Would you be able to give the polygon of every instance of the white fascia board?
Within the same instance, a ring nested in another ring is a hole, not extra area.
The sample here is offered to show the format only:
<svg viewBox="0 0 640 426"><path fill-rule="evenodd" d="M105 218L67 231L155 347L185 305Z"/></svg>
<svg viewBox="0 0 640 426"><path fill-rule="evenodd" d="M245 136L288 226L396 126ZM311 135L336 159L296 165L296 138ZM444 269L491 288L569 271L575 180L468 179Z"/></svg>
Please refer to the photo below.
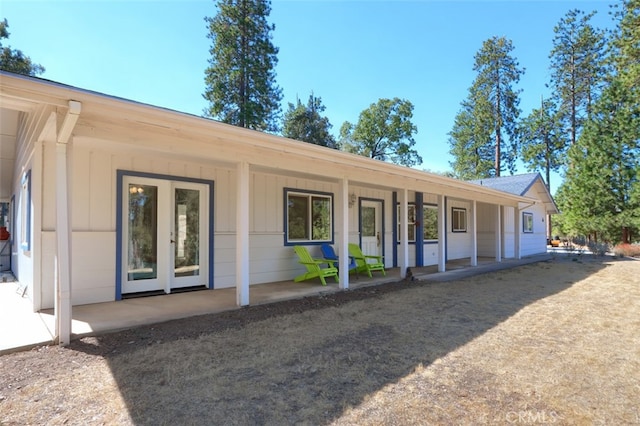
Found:
<svg viewBox="0 0 640 426"><path fill-rule="evenodd" d="M231 142L240 155L247 150L257 149L273 155L296 155L316 163L324 162L338 167L341 171L332 175L318 174L324 178L338 180L352 173L360 175L358 181L378 186L378 182L384 182L386 188L406 188L423 192L448 193L452 191L459 193L466 198L483 202L493 202L512 205L522 202L531 202L533 199L479 186L459 180L332 149L243 128L180 112L73 87L45 80L3 72L1 82L2 92L11 91L14 97L21 96L26 100L68 107L67 102L72 99L83 104L83 116L111 117L123 122L146 125L153 131L163 132L174 131L183 136L194 135L205 140L213 138ZM385 179L365 179L380 173L384 174ZM266 158L261 165L268 166L270 161Z"/></svg>

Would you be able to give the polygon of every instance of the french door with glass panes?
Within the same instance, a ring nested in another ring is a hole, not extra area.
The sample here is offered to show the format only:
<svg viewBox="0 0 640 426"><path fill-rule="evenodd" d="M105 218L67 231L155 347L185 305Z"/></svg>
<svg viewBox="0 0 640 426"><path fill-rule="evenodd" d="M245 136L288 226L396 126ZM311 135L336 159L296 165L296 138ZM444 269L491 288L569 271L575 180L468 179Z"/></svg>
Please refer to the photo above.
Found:
<svg viewBox="0 0 640 426"><path fill-rule="evenodd" d="M122 294L157 291L168 293L177 288L204 286L208 285L208 274L209 194L209 186L205 184L134 176L123 176L122 259Z"/></svg>

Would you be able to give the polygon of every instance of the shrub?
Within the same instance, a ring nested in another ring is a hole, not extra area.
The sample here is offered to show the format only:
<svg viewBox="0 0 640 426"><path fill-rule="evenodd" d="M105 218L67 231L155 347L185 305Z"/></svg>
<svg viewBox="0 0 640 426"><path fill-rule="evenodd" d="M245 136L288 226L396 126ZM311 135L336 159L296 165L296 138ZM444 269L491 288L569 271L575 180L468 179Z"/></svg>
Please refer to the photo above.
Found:
<svg viewBox="0 0 640 426"><path fill-rule="evenodd" d="M610 248L608 244L607 243L589 242L587 245L590 251L595 255L599 256L603 256L608 252Z"/></svg>
<svg viewBox="0 0 640 426"><path fill-rule="evenodd" d="M613 251L616 256L623 257L623 256L630 257L640 257L640 245L636 244L620 244L614 247Z"/></svg>

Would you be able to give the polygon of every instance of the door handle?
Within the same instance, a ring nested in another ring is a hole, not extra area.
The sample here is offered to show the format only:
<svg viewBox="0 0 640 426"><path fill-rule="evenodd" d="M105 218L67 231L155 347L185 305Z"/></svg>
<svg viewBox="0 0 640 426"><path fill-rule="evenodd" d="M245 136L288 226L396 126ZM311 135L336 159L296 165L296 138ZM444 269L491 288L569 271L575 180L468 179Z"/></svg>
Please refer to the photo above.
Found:
<svg viewBox="0 0 640 426"><path fill-rule="evenodd" d="M376 236L377 240L377 246L379 247L381 243L380 233L378 231Z"/></svg>
<svg viewBox="0 0 640 426"><path fill-rule="evenodd" d="M170 240L171 245L172 244L175 243L175 240Z"/></svg>

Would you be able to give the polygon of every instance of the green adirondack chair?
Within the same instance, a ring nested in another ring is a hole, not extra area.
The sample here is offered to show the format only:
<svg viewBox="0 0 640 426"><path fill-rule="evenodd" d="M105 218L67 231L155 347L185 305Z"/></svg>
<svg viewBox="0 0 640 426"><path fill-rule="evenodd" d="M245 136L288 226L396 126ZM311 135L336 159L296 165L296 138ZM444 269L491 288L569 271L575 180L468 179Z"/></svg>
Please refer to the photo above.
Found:
<svg viewBox="0 0 640 426"><path fill-rule="evenodd" d="M299 263L303 264L306 268L307 272L294 278L294 282L298 282L315 278L319 278L323 285L327 286L325 278L333 276L338 283L338 269L334 267L331 260L325 259L313 259L305 246L294 246L294 250L299 258ZM321 265L328 265L325 267L321 267Z"/></svg>
<svg viewBox="0 0 640 426"><path fill-rule="evenodd" d="M372 275L371 271L381 271L383 275L387 276L386 275L385 269L382 256L364 255L358 245L351 243L349 243L348 247L349 251L349 255L354 259L356 263L356 272L365 272L371 279Z"/></svg>

